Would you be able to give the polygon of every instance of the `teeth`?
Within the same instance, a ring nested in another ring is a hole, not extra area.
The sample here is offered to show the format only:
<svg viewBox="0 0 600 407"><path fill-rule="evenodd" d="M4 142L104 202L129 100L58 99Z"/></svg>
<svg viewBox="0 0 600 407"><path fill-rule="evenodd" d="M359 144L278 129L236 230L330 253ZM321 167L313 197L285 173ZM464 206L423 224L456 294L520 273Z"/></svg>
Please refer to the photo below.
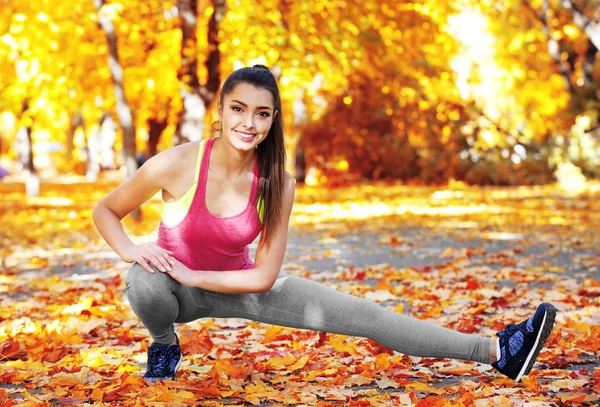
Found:
<svg viewBox="0 0 600 407"><path fill-rule="evenodd" d="M243 138L250 139L254 137L256 135L254 134L249 134L240 132L236 130L237 133Z"/></svg>

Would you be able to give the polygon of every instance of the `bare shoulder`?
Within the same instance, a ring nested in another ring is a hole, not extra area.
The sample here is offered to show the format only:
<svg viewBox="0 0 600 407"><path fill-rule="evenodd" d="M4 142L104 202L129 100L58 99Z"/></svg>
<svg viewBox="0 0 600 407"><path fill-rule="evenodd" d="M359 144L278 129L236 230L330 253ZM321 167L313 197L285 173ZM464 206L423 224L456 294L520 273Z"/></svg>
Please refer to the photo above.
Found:
<svg viewBox="0 0 600 407"><path fill-rule="evenodd" d="M184 145L170 148L152 157L137 170L132 177L105 196L99 203L109 209L121 219L130 212L144 203L162 189L169 189L180 181L182 177L183 169L187 161L196 158L191 156L197 149L198 143L187 143Z"/></svg>
<svg viewBox="0 0 600 407"><path fill-rule="evenodd" d="M293 203L294 197L295 195L296 181L292 175L286 171L284 173L284 189L283 194L284 202L286 201L290 203L290 207Z"/></svg>
<svg viewBox="0 0 600 407"><path fill-rule="evenodd" d="M181 174L183 167L185 169L191 159L195 160L198 144L197 142L191 142L169 148L148 159L140 169L148 176L158 178L164 187L166 181L173 180L173 177Z"/></svg>
<svg viewBox="0 0 600 407"><path fill-rule="evenodd" d="M295 188L296 182L295 178L287 171L284 171L284 175L285 185L286 188Z"/></svg>

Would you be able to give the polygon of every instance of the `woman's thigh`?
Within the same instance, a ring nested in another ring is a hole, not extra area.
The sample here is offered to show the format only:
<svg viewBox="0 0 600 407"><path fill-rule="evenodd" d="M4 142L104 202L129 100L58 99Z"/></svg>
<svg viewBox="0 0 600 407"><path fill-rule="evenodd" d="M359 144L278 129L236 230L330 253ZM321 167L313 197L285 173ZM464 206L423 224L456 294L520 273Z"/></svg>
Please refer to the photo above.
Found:
<svg viewBox="0 0 600 407"><path fill-rule="evenodd" d="M349 334L365 334L353 321L363 319L370 320L382 310L378 304L334 289L312 280L280 273L272 289L267 293L233 294L221 293L195 288L183 287L181 297L185 299L180 307L178 322L184 322L202 317L221 318L243 318L283 326Z"/></svg>
<svg viewBox="0 0 600 407"><path fill-rule="evenodd" d="M215 292L196 287L189 287L178 283L174 292L179 304L179 313L176 322L183 323L206 317L220 317L225 318L232 317L249 318L237 315L242 311L249 309L256 309L253 304L257 304L257 296L264 296L264 293L248 294L232 294ZM274 290L287 276L287 274L280 272L273 288Z"/></svg>

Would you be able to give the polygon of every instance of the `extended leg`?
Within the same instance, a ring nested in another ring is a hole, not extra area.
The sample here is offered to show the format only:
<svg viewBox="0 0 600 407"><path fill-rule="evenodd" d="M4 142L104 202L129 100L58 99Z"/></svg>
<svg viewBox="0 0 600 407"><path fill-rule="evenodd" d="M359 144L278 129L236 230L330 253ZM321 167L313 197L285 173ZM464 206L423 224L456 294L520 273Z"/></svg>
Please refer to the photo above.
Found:
<svg viewBox="0 0 600 407"><path fill-rule="evenodd" d="M192 304L209 312L202 316L227 318L232 317L243 318L283 326L322 331L369 338L391 349L408 355L468 360L489 363L489 338L457 332L432 323L396 313L368 300L341 292L314 281L281 273L273 288L268 293L244 294L227 294L182 286L188 297L196 300L185 302L187 308ZM188 308L186 314L199 314Z"/></svg>

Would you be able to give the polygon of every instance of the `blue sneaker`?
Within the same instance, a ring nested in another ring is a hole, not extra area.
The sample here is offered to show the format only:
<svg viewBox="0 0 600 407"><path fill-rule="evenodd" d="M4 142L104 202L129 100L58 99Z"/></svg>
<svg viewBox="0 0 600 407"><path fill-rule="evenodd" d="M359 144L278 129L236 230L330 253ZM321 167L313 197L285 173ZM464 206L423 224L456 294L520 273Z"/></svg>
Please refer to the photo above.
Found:
<svg viewBox="0 0 600 407"><path fill-rule="evenodd" d="M176 372L182 362L183 356L180 347L178 337L176 336L177 343L174 345L170 345L154 343L151 346L148 350L147 366L147 370L144 377L147 381L154 382L157 380L175 379Z"/></svg>
<svg viewBox="0 0 600 407"><path fill-rule="evenodd" d="M556 314L556 309L551 303L542 303L538 307L536 311L529 319L525 320L517 325L513 324L507 325L504 330L495 334L499 337L500 351L500 359L492 364L498 371L518 382L520 381L522 376L528 374L532 368L544 344L552 331Z"/></svg>

